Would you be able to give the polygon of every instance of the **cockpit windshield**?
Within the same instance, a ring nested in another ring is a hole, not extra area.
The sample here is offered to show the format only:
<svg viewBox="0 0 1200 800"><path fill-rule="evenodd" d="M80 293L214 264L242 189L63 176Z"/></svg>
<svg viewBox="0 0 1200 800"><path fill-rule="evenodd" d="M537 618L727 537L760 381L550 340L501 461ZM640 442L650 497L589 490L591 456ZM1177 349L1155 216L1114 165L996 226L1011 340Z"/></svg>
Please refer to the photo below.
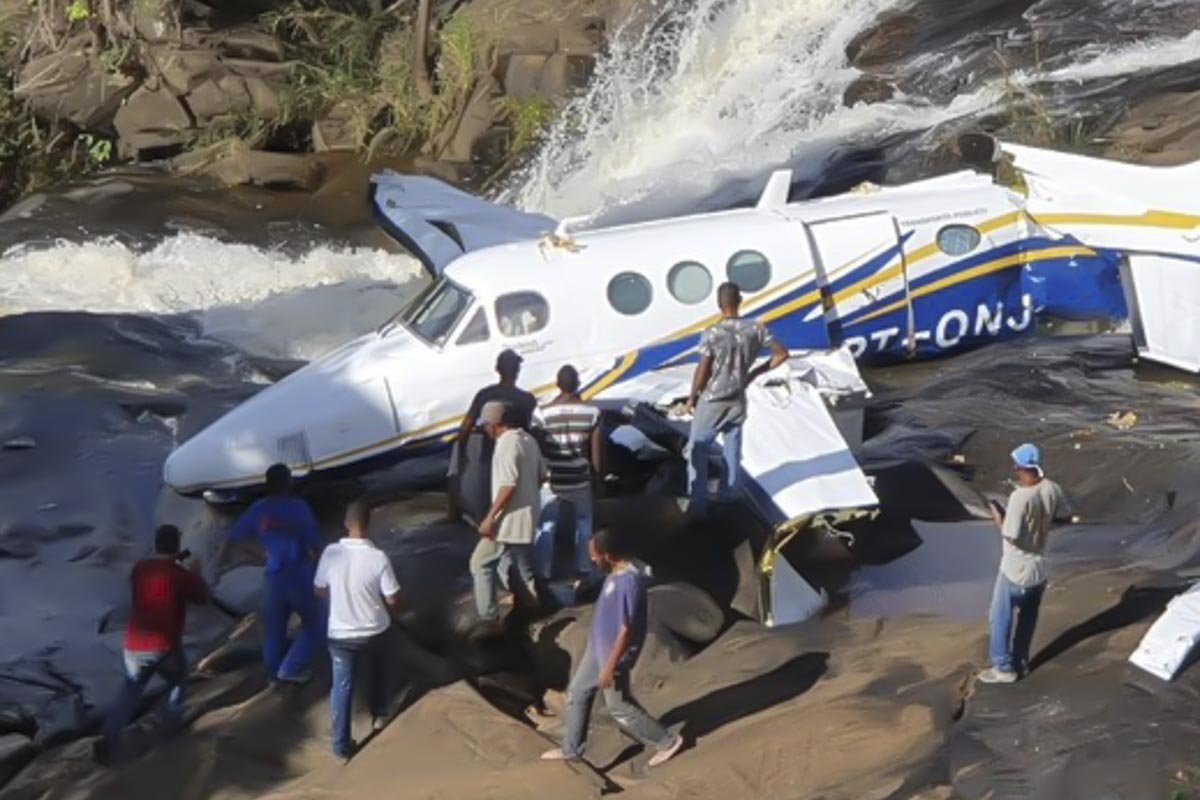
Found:
<svg viewBox="0 0 1200 800"><path fill-rule="evenodd" d="M401 324L411 332L431 344L440 344L449 336L472 303L473 297L468 291L444 278L440 278L418 293L402 311L382 326L381 333L385 334L397 324Z"/></svg>

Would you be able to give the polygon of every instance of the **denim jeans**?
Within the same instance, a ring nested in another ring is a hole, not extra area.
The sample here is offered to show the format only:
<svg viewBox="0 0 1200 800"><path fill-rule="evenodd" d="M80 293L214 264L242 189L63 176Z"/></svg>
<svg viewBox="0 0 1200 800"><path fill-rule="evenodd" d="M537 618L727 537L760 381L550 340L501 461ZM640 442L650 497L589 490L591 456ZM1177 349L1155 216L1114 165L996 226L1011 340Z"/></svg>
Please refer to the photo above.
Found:
<svg viewBox="0 0 1200 800"><path fill-rule="evenodd" d="M685 455L688 463L689 490L691 501L689 509L692 513L702 514L707 509L709 457L719 435L722 440L722 455L724 470L721 493L725 498L734 497L740 486L740 469L742 446L742 427L745 416L744 406L736 403L702 401L696 407Z"/></svg>
<svg viewBox="0 0 1200 800"><path fill-rule="evenodd" d="M499 619L498 583L506 588L510 586L510 573L514 566L518 570L521 585L513 588L514 594L522 595L521 600L536 603L537 597L531 544L515 544L498 542L494 539L481 538L470 558L470 569L474 583L474 593L478 615L481 620L490 621Z"/></svg>
<svg viewBox="0 0 1200 800"><path fill-rule="evenodd" d="M183 708L184 684L187 674L186 662L182 650L178 648L167 652L138 651L124 650L124 667L125 675L123 684L104 724L102 734L111 746L118 740L123 729L134 717L145 688L155 674L160 675L170 687L167 705L167 719L174 726L182 719Z"/></svg>
<svg viewBox="0 0 1200 800"><path fill-rule="evenodd" d="M327 640L332 663L331 707L332 723L332 748L335 755L349 758L352 749L351 722L357 669L366 684L369 709L374 718L387 717L387 672L386 631L374 636Z"/></svg>
<svg viewBox="0 0 1200 800"><path fill-rule="evenodd" d="M989 657L994 668L1003 671L1022 672L1027 671L1031 646L1045 584L1032 587L1022 587L1012 582L1000 571L996 579L989 617L990 627ZM1016 618L1014 631L1014 614Z"/></svg>
<svg viewBox="0 0 1200 800"><path fill-rule="evenodd" d="M327 622L324 602L314 595L311 568L299 568L292 571L266 575L263 599L263 659L268 678L272 680L295 677L307 671L316 652L324 641ZM295 640L289 644L287 635L289 622L293 613L300 617L301 624Z"/></svg>
<svg viewBox="0 0 1200 800"><path fill-rule="evenodd" d="M596 569L589 556L587 544L592 534L594 525L593 500L590 489L561 496L547 489L543 489L541 514L534 544L536 574L547 582L552 576L557 530L573 511L575 540L574 558L575 572L578 577L594 575Z"/></svg>
<svg viewBox="0 0 1200 800"><path fill-rule="evenodd" d="M581 758L585 749L591 710L598 687L600 666L589 644L569 684L566 705L566 725L562 746L563 753L570 758ZM629 683L629 668L619 668L614 678L613 685L602 692L605 704L611 716L626 733L645 746L663 749L672 744L673 738L667 729L644 710L631 695Z"/></svg>

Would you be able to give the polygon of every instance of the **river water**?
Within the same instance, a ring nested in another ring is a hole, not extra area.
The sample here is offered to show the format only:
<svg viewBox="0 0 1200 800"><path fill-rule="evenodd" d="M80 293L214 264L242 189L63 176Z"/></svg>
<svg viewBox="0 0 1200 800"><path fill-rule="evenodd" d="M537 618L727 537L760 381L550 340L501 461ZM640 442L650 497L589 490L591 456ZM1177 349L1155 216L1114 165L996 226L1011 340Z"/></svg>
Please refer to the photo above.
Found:
<svg viewBox="0 0 1200 800"><path fill-rule="evenodd" d="M0 692L0 734L17 730L43 743L91 725L118 681L119 623L129 565L144 554L156 520L179 521L194 541L222 525L206 508L161 492L161 463L175 442L294 367L390 316L424 281L416 261L385 247L369 229L363 195L345 186L316 198L225 190L131 171L31 199L0 217ZM945 135L994 117L1012 86L1036 88L1055 117L1103 118L1144 94L1198 83L1200 4L1192 0L1043 0L1036 2L921 0L661 0L648 21L618 37L590 87L568 109L524 174L501 193L513 203L559 215L601 212L603 219L635 219L744 202L755 194L771 168L791 165L813 189L846 153L865 152L899 176L933 169L930 155ZM891 101L846 107L842 93L863 75L846 58L846 47L881 12L911 13L919 24L906 47L873 70L897 87ZM229 621L210 610L195 627L195 645Z"/></svg>

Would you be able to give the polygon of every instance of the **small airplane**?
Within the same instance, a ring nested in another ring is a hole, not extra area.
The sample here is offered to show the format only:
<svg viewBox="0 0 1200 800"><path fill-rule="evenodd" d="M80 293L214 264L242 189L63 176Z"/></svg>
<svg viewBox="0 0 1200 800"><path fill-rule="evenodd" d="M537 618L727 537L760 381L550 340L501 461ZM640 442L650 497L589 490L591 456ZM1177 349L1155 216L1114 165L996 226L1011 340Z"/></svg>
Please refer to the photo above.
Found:
<svg viewBox="0 0 1200 800"><path fill-rule="evenodd" d="M774 172L754 207L591 230L582 219L555 220L487 203L432 179L383 173L374 177L371 201L379 222L433 273L434 280L392 319L264 390L178 446L164 464L164 481L181 494L254 489L271 463L287 462L298 476L322 476L445 450L474 392L491 381L498 351L510 347L524 356L522 382L541 398L550 395L556 370L568 361L579 368L586 398L618 404L653 385L660 396L684 395L699 336L716 318L715 289L728 279L743 288L745 315L760 319L795 354L843 349L860 361L901 360L945 355L1030 331L1039 315L1130 321L1138 349L1148 358L1200 372L1200 162L1172 168L1147 167L1000 143L980 134L959 140L964 158L985 171L968 170L895 187L866 186L842 196L789 203L790 172ZM1019 179L1011 188L993 180L1011 166Z"/></svg>

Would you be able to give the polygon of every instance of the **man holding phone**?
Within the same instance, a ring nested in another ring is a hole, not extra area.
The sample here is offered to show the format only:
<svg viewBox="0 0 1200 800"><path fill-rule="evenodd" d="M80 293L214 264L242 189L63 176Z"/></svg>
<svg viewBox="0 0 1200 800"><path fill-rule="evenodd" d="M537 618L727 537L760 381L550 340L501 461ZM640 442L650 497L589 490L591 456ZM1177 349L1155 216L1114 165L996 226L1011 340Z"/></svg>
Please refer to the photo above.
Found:
<svg viewBox="0 0 1200 800"><path fill-rule="evenodd" d="M1049 531L1056 522L1069 521L1071 512L1066 496L1058 484L1044 476L1039 448L1029 443L1021 445L1012 452L1013 467L1017 488L1009 498L1007 509L1002 509L997 501L988 501L992 517L1001 532L1003 554L995 585L989 618L990 626L989 656L993 666L977 675L980 683L1014 683L1027 673L1031 644L1047 579L1044 553Z"/></svg>

